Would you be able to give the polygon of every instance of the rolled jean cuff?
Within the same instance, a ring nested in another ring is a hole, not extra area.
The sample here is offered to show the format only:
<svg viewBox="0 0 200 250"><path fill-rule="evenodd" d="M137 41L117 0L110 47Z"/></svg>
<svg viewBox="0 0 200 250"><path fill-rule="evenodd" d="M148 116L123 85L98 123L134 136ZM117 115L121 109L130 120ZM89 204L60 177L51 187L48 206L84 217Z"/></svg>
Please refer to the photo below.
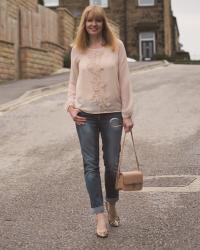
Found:
<svg viewBox="0 0 200 250"><path fill-rule="evenodd" d="M98 206L100 207L91 208L92 214L94 214L103 213L104 211L104 206Z"/></svg>
<svg viewBox="0 0 200 250"><path fill-rule="evenodd" d="M110 203L110 204L114 204L119 200L118 196L117 198L106 198L106 201Z"/></svg>

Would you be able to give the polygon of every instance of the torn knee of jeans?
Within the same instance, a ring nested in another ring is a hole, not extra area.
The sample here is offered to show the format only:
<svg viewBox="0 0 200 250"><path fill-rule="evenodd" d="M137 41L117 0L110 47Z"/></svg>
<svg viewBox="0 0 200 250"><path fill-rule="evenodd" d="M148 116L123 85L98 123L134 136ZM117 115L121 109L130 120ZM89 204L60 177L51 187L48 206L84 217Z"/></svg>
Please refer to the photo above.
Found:
<svg viewBox="0 0 200 250"><path fill-rule="evenodd" d="M110 122L110 126L114 128L117 128L122 126L122 121L118 118L111 118L109 122Z"/></svg>

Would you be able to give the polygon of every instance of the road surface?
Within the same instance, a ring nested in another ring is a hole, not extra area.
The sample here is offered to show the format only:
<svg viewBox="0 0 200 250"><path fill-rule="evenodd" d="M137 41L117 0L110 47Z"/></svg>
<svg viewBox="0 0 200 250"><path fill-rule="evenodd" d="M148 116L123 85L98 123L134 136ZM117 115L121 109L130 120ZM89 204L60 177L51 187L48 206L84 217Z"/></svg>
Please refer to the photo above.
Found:
<svg viewBox="0 0 200 250"><path fill-rule="evenodd" d="M31 249L35 250L74 249L89 249L176 250L200 250L200 244L200 152L200 66L169 65L168 67L162 67L144 71L132 72L130 76L134 94L134 134L138 156L145 178L143 192L121 192L118 209L122 225L118 228L111 228L108 239L100 239L95 236L95 221L89 210L89 201L84 182L81 154L73 122L63 109L66 98L66 88L39 93L35 99L30 95L23 105L17 105L12 109L1 112L0 121L0 249L13 250ZM130 137L125 150L124 169L128 170L135 166L131 145ZM102 183L104 167L101 159L101 166Z"/></svg>

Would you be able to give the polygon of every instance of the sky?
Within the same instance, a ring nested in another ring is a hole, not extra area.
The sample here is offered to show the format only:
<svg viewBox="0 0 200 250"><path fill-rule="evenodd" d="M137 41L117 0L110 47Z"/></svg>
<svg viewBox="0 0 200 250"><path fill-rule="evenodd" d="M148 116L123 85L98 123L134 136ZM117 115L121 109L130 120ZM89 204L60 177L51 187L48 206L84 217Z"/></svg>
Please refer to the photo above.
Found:
<svg viewBox="0 0 200 250"><path fill-rule="evenodd" d="M183 45L182 49L189 52L192 59L199 59L200 61L200 0L172 0L172 8L173 12L177 19L180 35L180 41Z"/></svg>
<svg viewBox="0 0 200 250"><path fill-rule="evenodd" d="M180 35L180 41L183 45L182 49L189 52L192 59L199 59L200 61L200 0L171 0L172 4L172 8L173 12L177 19ZM49 5L56 5L58 4L58 0L45 0L45 3Z"/></svg>

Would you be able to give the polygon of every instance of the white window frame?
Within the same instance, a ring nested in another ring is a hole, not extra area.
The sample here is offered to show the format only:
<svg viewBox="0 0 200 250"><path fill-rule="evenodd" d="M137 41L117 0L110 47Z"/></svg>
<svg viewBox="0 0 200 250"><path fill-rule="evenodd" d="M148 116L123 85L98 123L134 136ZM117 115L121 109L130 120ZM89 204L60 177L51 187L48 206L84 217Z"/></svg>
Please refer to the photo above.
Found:
<svg viewBox="0 0 200 250"><path fill-rule="evenodd" d="M153 31L149 31L151 32L140 32L139 35L139 57L141 62L142 58L142 41L153 41L153 52L155 55L156 51L156 43L155 32ZM152 35L152 36L148 38L149 37L145 38L144 38L141 36L145 34L146 36L148 33Z"/></svg>
<svg viewBox="0 0 200 250"><path fill-rule="evenodd" d="M145 3L147 4L143 3L142 4L142 0L138 0L138 6L154 6L155 4L155 0L150 0L154 2L151 3Z"/></svg>
<svg viewBox="0 0 200 250"><path fill-rule="evenodd" d="M50 0L52 1L44 0L44 5L48 7L60 6L59 5L59 0L52 0L54 1Z"/></svg>
<svg viewBox="0 0 200 250"><path fill-rule="evenodd" d="M104 8L107 8L108 6L108 0L90 0L90 5L99 5Z"/></svg>

